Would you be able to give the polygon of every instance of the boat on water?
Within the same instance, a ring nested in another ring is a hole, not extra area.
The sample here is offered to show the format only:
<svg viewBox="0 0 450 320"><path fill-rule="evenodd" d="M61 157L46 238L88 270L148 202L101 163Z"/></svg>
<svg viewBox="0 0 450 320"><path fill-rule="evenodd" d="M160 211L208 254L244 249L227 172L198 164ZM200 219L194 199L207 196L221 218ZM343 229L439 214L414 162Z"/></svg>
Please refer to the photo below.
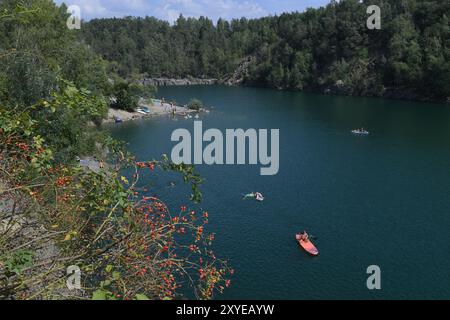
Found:
<svg viewBox="0 0 450 320"><path fill-rule="evenodd" d="M114 117L114 120L116 124L121 123L124 121L119 117Z"/></svg>
<svg viewBox="0 0 450 320"><path fill-rule="evenodd" d="M296 234L296 239L300 246L309 254L313 256L317 256L319 253L318 249L314 246L314 244L310 241L308 233L305 232L303 233Z"/></svg>
<svg viewBox="0 0 450 320"><path fill-rule="evenodd" d="M370 132L367 131L363 129L355 129L357 130L352 130L352 133L355 135L370 135Z"/></svg>
<svg viewBox="0 0 450 320"><path fill-rule="evenodd" d="M263 195L261 193L257 192L253 192L251 193L243 196L243 198L244 200L249 199L255 199L256 201L263 202L265 199Z"/></svg>
<svg viewBox="0 0 450 320"><path fill-rule="evenodd" d="M265 199L263 195L261 193L257 192L256 194L255 192L255 199L260 202L263 202Z"/></svg>
<svg viewBox="0 0 450 320"><path fill-rule="evenodd" d="M137 108L136 111L138 113L145 115L149 114L151 112L147 109L142 108L144 107L139 107L141 108Z"/></svg>

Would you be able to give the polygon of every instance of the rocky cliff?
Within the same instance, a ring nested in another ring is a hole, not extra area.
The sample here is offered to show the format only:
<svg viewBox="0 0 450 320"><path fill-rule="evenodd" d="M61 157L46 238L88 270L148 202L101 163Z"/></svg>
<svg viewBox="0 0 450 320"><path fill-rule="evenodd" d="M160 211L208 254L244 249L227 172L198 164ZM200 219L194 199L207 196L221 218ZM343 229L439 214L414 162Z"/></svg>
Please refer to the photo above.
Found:
<svg viewBox="0 0 450 320"><path fill-rule="evenodd" d="M163 86L174 86L197 85L210 85L218 83L218 79L213 79L191 78L179 79L167 78L145 78L140 82L144 85Z"/></svg>

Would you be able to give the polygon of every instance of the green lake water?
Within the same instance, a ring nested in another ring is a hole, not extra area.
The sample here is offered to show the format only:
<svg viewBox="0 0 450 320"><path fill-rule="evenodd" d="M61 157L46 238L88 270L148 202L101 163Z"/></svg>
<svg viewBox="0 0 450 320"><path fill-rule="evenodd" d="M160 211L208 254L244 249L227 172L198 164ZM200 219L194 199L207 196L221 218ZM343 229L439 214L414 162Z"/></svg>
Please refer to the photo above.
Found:
<svg viewBox="0 0 450 320"><path fill-rule="evenodd" d="M450 105L365 98L326 96L261 89L216 86L160 87L158 96L184 104L194 97L213 107L212 112L201 116L204 129L217 128L222 130L235 128L280 129L280 170L277 176L260 176L260 166L198 166L197 170L206 180L202 187L204 199L201 205L210 213L209 231L217 232L214 248L218 256L228 258L236 271L231 288L220 298L232 299L450 299ZM140 160L159 158L162 153L170 154L174 144L170 140L171 132L179 127L193 130L193 120L162 118L126 123L111 128L114 136L125 141ZM168 180L176 177L160 175L152 178L152 190L175 208L187 203L188 187L180 184L175 188L167 187ZM313 259L300 249L295 240L295 233L305 229L317 237L315 243L321 254ZM380 265L382 290L368 291L366 268L371 265ZM260 190L266 197L266 202L243 201L241 194ZM372 133L369 137L352 136L350 130L364 127Z"/></svg>

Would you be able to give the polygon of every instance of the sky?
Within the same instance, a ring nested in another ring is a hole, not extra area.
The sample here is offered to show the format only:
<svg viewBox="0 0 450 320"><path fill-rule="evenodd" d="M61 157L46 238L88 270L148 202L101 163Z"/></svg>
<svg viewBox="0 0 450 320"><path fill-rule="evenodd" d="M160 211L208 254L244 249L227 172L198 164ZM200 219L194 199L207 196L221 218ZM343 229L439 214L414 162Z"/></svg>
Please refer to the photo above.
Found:
<svg viewBox="0 0 450 320"><path fill-rule="evenodd" d="M54 0L57 4L66 3L67 6L76 5L80 7L81 11L81 19L88 20L95 18L133 16L153 16L173 23L181 13L186 17L193 17L206 16L215 21L220 17L228 20L244 16L248 18L255 18L282 13L283 12L302 11L309 7L319 7L327 4L331 0Z"/></svg>

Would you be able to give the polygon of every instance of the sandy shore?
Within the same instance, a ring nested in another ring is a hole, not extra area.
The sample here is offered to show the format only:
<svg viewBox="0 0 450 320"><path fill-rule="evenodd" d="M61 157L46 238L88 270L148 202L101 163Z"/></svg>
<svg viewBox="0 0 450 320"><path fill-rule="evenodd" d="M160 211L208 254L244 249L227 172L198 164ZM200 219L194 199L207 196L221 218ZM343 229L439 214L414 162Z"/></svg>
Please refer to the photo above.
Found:
<svg viewBox="0 0 450 320"><path fill-rule="evenodd" d="M139 104L140 107L147 107L150 113L146 114L142 114L137 112L129 112L122 110L109 108L107 119L103 123L114 123L117 118L121 119L123 121L138 120L136 119L148 118L154 116L169 115L176 114L174 115L184 116L188 114L197 112L186 107L180 106L173 106L168 103L163 103L159 100L153 100L152 103L148 103L142 100Z"/></svg>

